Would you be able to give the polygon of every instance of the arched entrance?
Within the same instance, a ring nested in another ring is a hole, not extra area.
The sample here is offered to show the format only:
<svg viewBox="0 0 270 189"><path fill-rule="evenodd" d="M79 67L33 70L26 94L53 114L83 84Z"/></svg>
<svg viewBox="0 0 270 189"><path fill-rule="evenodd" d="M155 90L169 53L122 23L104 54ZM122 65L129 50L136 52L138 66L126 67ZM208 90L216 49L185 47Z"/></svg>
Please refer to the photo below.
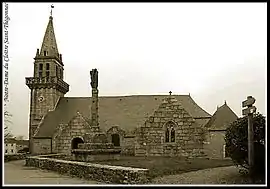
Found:
<svg viewBox="0 0 270 189"><path fill-rule="evenodd" d="M85 142L80 138L78 137L75 138L73 138L71 144L72 149L78 149L78 144L83 143Z"/></svg>
<svg viewBox="0 0 270 189"><path fill-rule="evenodd" d="M120 146L120 139L119 134L113 134L111 135L112 139L112 143L115 145L113 146Z"/></svg>

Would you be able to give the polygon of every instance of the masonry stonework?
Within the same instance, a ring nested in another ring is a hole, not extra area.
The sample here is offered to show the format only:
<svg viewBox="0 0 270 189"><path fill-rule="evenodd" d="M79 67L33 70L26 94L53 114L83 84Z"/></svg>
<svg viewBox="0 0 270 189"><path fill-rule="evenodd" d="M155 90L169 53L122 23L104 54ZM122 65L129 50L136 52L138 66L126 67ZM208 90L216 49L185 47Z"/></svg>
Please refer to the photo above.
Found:
<svg viewBox="0 0 270 189"><path fill-rule="evenodd" d="M67 153L67 154L71 153L71 148L72 140L75 138L82 138L83 142L85 140L83 136L87 133L91 133L91 128L88 122L84 119L82 115L78 112L76 116L66 125L64 126L62 125L58 127L58 131L56 133L54 137L54 149L59 153Z"/></svg>
<svg viewBox="0 0 270 189"><path fill-rule="evenodd" d="M195 155L200 156L202 148L202 131L195 122L195 121L175 99L167 98L159 107L154 113L153 116L150 116L145 123L145 125L138 129L136 138L135 151L135 156L193 156ZM167 128L169 131L167 135L166 134ZM175 132L172 135L172 129Z"/></svg>
<svg viewBox="0 0 270 189"><path fill-rule="evenodd" d="M33 137L39 124L44 117L49 111L54 109L59 98L64 96L69 90L69 85L63 81L63 67L62 56L63 55L59 54L54 33L52 17L50 17L43 40L41 47L41 53L38 48L34 60L34 70L33 77L26 77L26 85L30 88L31 92L30 108L29 131L29 140L30 144L29 148L31 153L34 153L33 148ZM56 73L56 69L59 70L60 74Z"/></svg>
<svg viewBox="0 0 270 189"><path fill-rule="evenodd" d="M48 138L46 139L33 139L33 154L48 154L52 153L52 140Z"/></svg>
<svg viewBox="0 0 270 189"><path fill-rule="evenodd" d="M225 147L224 149L225 142L225 138L224 140L225 134L225 129L224 131L220 130L222 131L208 131L206 137L207 135L206 140L204 146L204 151L207 156L214 159L224 159L225 157Z"/></svg>
<svg viewBox="0 0 270 189"><path fill-rule="evenodd" d="M121 154L125 155L129 155L134 156L135 154L135 136L133 135L129 136L125 136L123 140L123 142L121 148L122 149Z"/></svg>

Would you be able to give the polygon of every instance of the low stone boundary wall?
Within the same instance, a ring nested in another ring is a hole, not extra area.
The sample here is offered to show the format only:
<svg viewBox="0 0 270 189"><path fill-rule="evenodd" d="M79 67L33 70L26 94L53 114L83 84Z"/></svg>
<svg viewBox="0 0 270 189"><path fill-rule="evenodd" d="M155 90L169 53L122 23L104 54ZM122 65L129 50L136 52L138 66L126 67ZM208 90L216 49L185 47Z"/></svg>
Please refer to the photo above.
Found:
<svg viewBox="0 0 270 189"><path fill-rule="evenodd" d="M143 184L148 182L148 174L149 170L147 169L136 168L116 166L104 165L90 163L84 162L69 161L50 158L50 156L41 155L43 156L34 156L26 158L26 166L31 166L49 170L55 171L61 174L66 174L86 179L100 181L100 182L118 184Z"/></svg>
<svg viewBox="0 0 270 189"><path fill-rule="evenodd" d="M12 154L8 155L4 155L4 162L7 162L12 161L25 159L28 155L29 154Z"/></svg>

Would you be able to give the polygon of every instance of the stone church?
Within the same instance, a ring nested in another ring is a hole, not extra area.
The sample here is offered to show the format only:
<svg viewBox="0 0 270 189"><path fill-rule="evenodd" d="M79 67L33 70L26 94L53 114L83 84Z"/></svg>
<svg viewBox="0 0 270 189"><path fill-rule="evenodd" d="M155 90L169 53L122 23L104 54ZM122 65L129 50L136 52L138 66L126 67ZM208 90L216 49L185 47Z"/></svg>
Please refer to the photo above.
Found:
<svg viewBox="0 0 270 189"><path fill-rule="evenodd" d="M34 72L33 77L26 77L26 84L31 91L29 129L30 151L33 154L64 153L69 153L72 149L77 148L79 143L84 143L86 139L85 136L94 136L99 133L105 133L108 139L116 146L121 147L121 154L140 156L201 156L204 152L206 124L208 123L212 116L195 103L190 95L174 95L170 93L167 95L142 95L120 96L98 96L98 72L95 68L90 72L92 92L91 97L64 97L69 90L69 85L65 82L63 77L64 69L63 57L58 50L53 24L53 17L50 16L43 40L41 50L37 49L34 61Z"/></svg>

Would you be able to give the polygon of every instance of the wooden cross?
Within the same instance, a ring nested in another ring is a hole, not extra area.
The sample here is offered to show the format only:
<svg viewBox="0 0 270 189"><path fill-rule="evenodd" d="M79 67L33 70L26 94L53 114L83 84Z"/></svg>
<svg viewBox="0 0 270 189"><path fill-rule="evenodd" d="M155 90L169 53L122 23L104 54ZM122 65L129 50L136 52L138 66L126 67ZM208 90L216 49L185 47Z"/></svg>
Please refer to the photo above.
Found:
<svg viewBox="0 0 270 189"><path fill-rule="evenodd" d="M171 97L172 92L170 90L169 93Z"/></svg>

